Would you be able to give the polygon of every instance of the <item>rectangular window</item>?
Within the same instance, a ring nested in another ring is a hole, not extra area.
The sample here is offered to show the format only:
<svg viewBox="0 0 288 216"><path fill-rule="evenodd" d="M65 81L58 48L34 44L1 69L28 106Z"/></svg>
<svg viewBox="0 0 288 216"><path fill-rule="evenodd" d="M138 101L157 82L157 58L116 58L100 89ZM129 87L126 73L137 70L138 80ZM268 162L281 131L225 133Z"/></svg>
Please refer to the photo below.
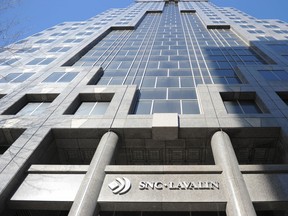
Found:
<svg viewBox="0 0 288 216"><path fill-rule="evenodd" d="M7 66L11 65L16 62L20 60L19 58L15 58L11 59L0 59L0 66L2 66L9 65Z"/></svg>
<svg viewBox="0 0 288 216"><path fill-rule="evenodd" d="M260 108L256 102L255 97L256 99L256 94L253 92L245 92L241 93L237 92L238 93L232 92L229 92L225 93L220 93L226 110L228 114L259 114L264 112L260 109Z"/></svg>
<svg viewBox="0 0 288 216"><path fill-rule="evenodd" d="M55 72L53 73L44 80L43 82L71 82L78 74L78 72Z"/></svg>
<svg viewBox="0 0 288 216"><path fill-rule="evenodd" d="M39 51L39 48L35 48L34 46L34 48L32 47L28 48L25 48L17 50L16 53L32 53L37 51L38 49Z"/></svg>
<svg viewBox="0 0 288 216"><path fill-rule="evenodd" d="M26 65L47 65L56 59L57 58L35 58L35 59L27 63Z"/></svg>
<svg viewBox="0 0 288 216"><path fill-rule="evenodd" d="M265 80L270 81L288 81L288 72L284 70L258 70L261 75L262 75Z"/></svg>
<svg viewBox="0 0 288 216"><path fill-rule="evenodd" d="M181 113L180 101L176 100L155 100L154 102L153 109L153 113Z"/></svg>
<svg viewBox="0 0 288 216"><path fill-rule="evenodd" d="M82 41L84 39L68 39L63 42L65 43L77 43Z"/></svg>
<svg viewBox="0 0 288 216"><path fill-rule="evenodd" d="M111 102L82 102L81 104L75 113L75 115L104 115L110 103Z"/></svg>
<svg viewBox="0 0 288 216"><path fill-rule="evenodd" d="M10 73L4 77L0 79L0 83L19 83L23 82L33 75L35 73Z"/></svg>
<svg viewBox="0 0 288 216"><path fill-rule="evenodd" d="M4 115L38 115L47 113L48 109L48 108L53 101L58 95L59 94L26 94L1 114Z"/></svg>
<svg viewBox="0 0 288 216"><path fill-rule="evenodd" d="M236 100L234 101L224 101L224 103L227 113L234 114L253 114L262 113L260 109L256 104L254 101L246 100Z"/></svg>
<svg viewBox="0 0 288 216"><path fill-rule="evenodd" d="M49 107L50 103L51 102L28 102L30 103L26 103L28 104L22 108L17 114L18 115L38 115L45 112L48 107Z"/></svg>
<svg viewBox="0 0 288 216"><path fill-rule="evenodd" d="M51 43L55 41L54 39L42 39L35 42L36 43L43 43L41 44L47 43L45 44Z"/></svg>
<svg viewBox="0 0 288 216"><path fill-rule="evenodd" d="M256 34L260 33L263 34L265 32L261 30L248 30L249 33Z"/></svg>
<svg viewBox="0 0 288 216"><path fill-rule="evenodd" d="M65 52L71 49L71 47L55 47L51 49L47 52Z"/></svg>

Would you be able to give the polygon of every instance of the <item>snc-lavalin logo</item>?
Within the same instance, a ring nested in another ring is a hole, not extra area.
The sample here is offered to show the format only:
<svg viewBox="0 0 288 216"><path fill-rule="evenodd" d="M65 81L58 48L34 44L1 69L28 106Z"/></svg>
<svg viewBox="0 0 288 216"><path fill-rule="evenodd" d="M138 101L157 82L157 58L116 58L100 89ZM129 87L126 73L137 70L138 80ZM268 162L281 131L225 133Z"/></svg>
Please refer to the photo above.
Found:
<svg viewBox="0 0 288 216"><path fill-rule="evenodd" d="M118 178L117 178L107 186L112 190L112 191L114 194L118 194L121 195L126 193L130 190L131 186L131 184L130 180L124 177Z"/></svg>

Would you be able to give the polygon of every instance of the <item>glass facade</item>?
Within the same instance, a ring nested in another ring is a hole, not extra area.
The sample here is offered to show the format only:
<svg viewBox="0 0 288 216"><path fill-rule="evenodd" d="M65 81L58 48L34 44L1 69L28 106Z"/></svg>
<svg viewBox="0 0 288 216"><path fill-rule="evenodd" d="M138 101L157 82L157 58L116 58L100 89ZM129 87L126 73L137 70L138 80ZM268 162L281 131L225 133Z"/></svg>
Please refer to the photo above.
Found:
<svg viewBox="0 0 288 216"><path fill-rule="evenodd" d="M262 65L266 63L262 60L230 30L217 30L209 31L203 24L195 13L180 13L177 3L166 3L163 13L148 13L138 27L134 30L113 30L78 61L73 66L92 66L97 65L103 67L104 73L97 85L137 85L139 89L138 101L134 113L139 114L168 113L191 114L197 114L201 113L201 106L197 94L196 86L200 84L220 84L225 85L242 83L235 71L236 65Z"/></svg>

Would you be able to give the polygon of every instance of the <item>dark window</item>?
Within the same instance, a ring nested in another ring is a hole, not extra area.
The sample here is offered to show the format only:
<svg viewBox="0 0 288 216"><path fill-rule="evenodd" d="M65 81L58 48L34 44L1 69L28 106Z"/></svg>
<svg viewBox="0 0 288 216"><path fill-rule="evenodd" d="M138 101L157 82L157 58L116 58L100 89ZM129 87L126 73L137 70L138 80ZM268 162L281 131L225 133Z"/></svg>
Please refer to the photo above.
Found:
<svg viewBox="0 0 288 216"><path fill-rule="evenodd" d="M226 93L221 93L221 95L224 105L228 114L256 114L263 113L256 102L255 97L256 99L256 94L252 92L245 92L237 93L230 92Z"/></svg>
<svg viewBox="0 0 288 216"><path fill-rule="evenodd" d="M288 104L288 92L277 92L278 96L282 99L284 103L286 103L287 106Z"/></svg>
<svg viewBox="0 0 288 216"><path fill-rule="evenodd" d="M249 114L262 113L259 107L256 105L254 101L246 100L236 100L234 101L224 101L224 103L227 113L244 114Z"/></svg>
<svg viewBox="0 0 288 216"><path fill-rule="evenodd" d="M27 94L20 99L5 111L1 114L8 115L16 115L14 114L21 115L38 115L44 113L46 113L48 108L53 101L57 96L57 94L44 94L46 95L40 94Z"/></svg>

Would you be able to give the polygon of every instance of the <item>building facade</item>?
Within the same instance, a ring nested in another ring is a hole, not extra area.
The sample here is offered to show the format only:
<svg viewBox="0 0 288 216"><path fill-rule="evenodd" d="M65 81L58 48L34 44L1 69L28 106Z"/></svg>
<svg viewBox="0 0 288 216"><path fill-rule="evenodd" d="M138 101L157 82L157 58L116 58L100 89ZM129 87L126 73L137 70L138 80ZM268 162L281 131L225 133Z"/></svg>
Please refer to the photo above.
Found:
<svg viewBox="0 0 288 216"><path fill-rule="evenodd" d="M288 161L288 24L279 20L260 20L231 7L218 7L207 0L138 0L126 8L109 10L83 22L65 22L43 31L7 47L0 55L0 127L0 209L1 215L12 216L81 216L99 215L104 216L149 215L230 216L288 216Z"/></svg>

